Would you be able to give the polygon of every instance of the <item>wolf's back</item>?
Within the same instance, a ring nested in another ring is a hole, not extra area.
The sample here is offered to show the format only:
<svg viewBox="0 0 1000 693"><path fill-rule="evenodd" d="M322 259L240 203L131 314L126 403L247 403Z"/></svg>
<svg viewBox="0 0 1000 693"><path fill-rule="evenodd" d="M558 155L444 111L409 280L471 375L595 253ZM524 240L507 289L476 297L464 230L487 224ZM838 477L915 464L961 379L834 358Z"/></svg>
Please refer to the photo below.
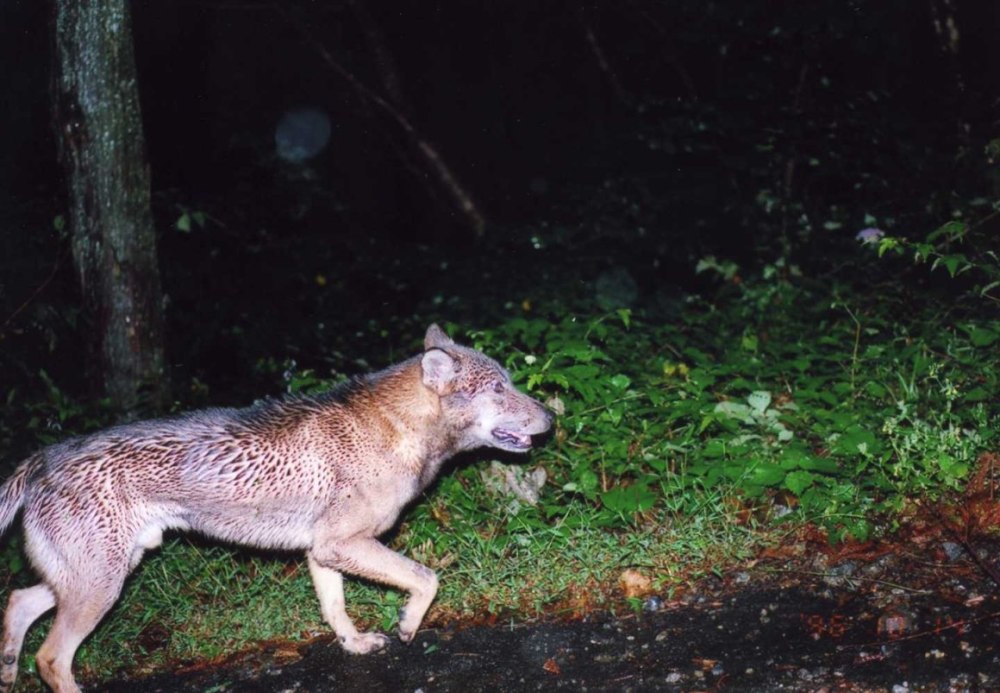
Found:
<svg viewBox="0 0 1000 693"><path fill-rule="evenodd" d="M4 534L23 504L24 497L29 478L43 463L41 455L36 454L18 466L13 474L0 488L0 535Z"/></svg>

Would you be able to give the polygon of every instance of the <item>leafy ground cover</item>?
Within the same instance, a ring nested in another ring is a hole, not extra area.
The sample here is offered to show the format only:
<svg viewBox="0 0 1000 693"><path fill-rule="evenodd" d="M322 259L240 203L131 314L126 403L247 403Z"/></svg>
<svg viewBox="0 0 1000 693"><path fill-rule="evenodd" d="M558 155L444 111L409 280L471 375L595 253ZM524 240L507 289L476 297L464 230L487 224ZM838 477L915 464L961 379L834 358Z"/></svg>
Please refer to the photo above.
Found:
<svg viewBox="0 0 1000 693"><path fill-rule="evenodd" d="M907 283L871 281L906 241L879 236L876 243L851 249L852 268L831 279L810 279L790 261L778 261L751 271L707 257L698 264L708 289L681 295L666 308L600 306L594 300L567 301L565 285L505 306L506 314L488 327L448 326L456 337L504 360L518 385L546 401L560 416L553 439L526 462L481 455L462 460L425 495L388 539L388 543L440 571L443 586L428 623L552 617L597 609L635 610L648 590L668 595L696 578L731 567L808 525L823 533L829 542L860 541L890 533L917 508L958 497L973 471L989 476L1000 425L997 408L997 351L1000 323L990 312L991 255L962 257L979 279L943 285L954 302L912 300ZM178 536L141 564L113 613L79 653L81 675L92 678L218 656L270 638L305 638L324 630L306 567L297 556L255 555ZM402 594L353 581L347 594L352 610L369 628L393 629ZM39 437L60 437L40 424L45 414L79 430L100 425L101 415L71 402L51 382L49 401L34 416ZM333 381L327 372L262 362L290 392L321 390ZM16 583L30 582L15 539L1 554ZM940 234L916 251L929 264L950 252ZM432 307L407 323L415 341L424 322L439 317ZM36 650L46 626L33 629L26 653ZM536 492L512 495L509 488L527 486Z"/></svg>

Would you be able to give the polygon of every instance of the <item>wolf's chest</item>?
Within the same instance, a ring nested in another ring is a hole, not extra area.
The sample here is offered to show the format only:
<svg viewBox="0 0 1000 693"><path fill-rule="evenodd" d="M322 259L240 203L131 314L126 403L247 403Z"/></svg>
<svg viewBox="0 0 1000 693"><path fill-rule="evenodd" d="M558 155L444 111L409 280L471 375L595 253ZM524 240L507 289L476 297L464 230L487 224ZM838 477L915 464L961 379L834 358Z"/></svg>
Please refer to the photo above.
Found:
<svg viewBox="0 0 1000 693"><path fill-rule="evenodd" d="M362 533L374 536L380 535L392 527L404 507L416 498L420 491L419 479L415 474L401 473L397 470L386 469L367 478L353 480L353 483L344 486L338 496L339 514L351 525Z"/></svg>

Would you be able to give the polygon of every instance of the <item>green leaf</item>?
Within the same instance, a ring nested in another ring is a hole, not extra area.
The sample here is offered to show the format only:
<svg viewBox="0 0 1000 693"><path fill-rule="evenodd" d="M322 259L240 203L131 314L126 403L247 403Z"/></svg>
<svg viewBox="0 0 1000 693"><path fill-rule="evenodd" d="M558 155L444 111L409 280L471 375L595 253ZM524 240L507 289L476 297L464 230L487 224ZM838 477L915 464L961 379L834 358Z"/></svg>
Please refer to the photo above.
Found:
<svg viewBox="0 0 1000 693"><path fill-rule="evenodd" d="M800 468L804 470L810 470L830 474L836 474L840 471L840 467L835 460L828 458L809 456L800 461Z"/></svg>
<svg viewBox="0 0 1000 693"><path fill-rule="evenodd" d="M983 387L977 386L966 392L963 397L964 401L969 402L983 402L992 399L990 391Z"/></svg>
<svg viewBox="0 0 1000 693"><path fill-rule="evenodd" d="M873 398L880 399L884 398L888 393L885 387L874 381L870 381L866 383L865 388L866 393Z"/></svg>
<svg viewBox="0 0 1000 693"><path fill-rule="evenodd" d="M813 485L817 476L807 471L800 470L787 473L784 479L784 487L797 496L801 495L806 489Z"/></svg>
<svg viewBox="0 0 1000 693"><path fill-rule="evenodd" d="M801 356L788 362L788 364L797 369L800 373L804 373L811 367L812 363L811 359L807 356Z"/></svg>
<svg viewBox="0 0 1000 693"><path fill-rule="evenodd" d="M965 222L957 221L949 221L930 233L926 238L926 242L933 243L943 236L948 241L953 241L962 239L966 234L968 230L968 226Z"/></svg>
<svg viewBox="0 0 1000 693"><path fill-rule="evenodd" d="M846 525L844 529L857 541L865 541L871 536L873 529L872 523L864 519L858 519Z"/></svg>
<svg viewBox="0 0 1000 693"><path fill-rule="evenodd" d="M187 212L183 212L175 223L175 228L179 231L186 233L191 232L191 215Z"/></svg>
<svg viewBox="0 0 1000 693"><path fill-rule="evenodd" d="M762 416L770 404L772 400L771 394L767 391L754 391L749 394L747 398L747 402L755 414Z"/></svg>
<svg viewBox="0 0 1000 693"><path fill-rule="evenodd" d="M976 347L983 347L992 345L997 339L999 335L992 329L976 327L970 332L969 337L972 344Z"/></svg>
<svg viewBox="0 0 1000 693"><path fill-rule="evenodd" d="M696 368L689 371L688 378L688 382L694 386L699 390L704 390L708 388L716 382L716 376L706 368Z"/></svg>
<svg viewBox="0 0 1000 693"><path fill-rule="evenodd" d="M588 364L596 360L606 360L607 356L601 351L589 345L584 344L582 345L567 345L561 350L561 354L574 361L580 364Z"/></svg>
<svg viewBox="0 0 1000 693"><path fill-rule="evenodd" d="M929 243L916 243L914 246L914 260L917 262L926 262L934 251L934 246Z"/></svg>
<svg viewBox="0 0 1000 693"><path fill-rule="evenodd" d="M709 440L702 449L702 455L707 458L718 458L724 456L726 451L726 443L722 440L718 438L714 438Z"/></svg>
<svg viewBox="0 0 1000 693"><path fill-rule="evenodd" d="M758 463L751 471L748 478L749 483L759 486L775 486L781 483L786 477L786 472L780 465L771 463Z"/></svg>
<svg viewBox="0 0 1000 693"><path fill-rule="evenodd" d="M747 405L741 403L729 401L725 401L717 403L713 412L727 418L734 419L742 423L749 424L753 423L753 417L751 408Z"/></svg>
<svg viewBox="0 0 1000 693"><path fill-rule="evenodd" d="M610 381L613 387L618 389L623 390L627 389L631 383L631 379L627 376L623 374L619 374L612 377Z"/></svg>
<svg viewBox="0 0 1000 693"><path fill-rule="evenodd" d="M623 414L623 409L619 406L615 406L617 407L612 407L607 410L607 414L610 421L612 425L617 426L620 422L622 418Z"/></svg>
<svg viewBox="0 0 1000 693"><path fill-rule="evenodd" d="M963 254L953 254L951 255L944 255L937 258L932 264L932 269L935 269L942 264L947 270L953 279L957 274L965 271L971 267L971 265Z"/></svg>
<svg viewBox="0 0 1000 693"><path fill-rule="evenodd" d="M878 257L882 257L887 252L891 250L897 250L897 252L901 252L900 247L900 243L897 238L890 236L885 236L879 241L878 253Z"/></svg>
<svg viewBox="0 0 1000 693"><path fill-rule="evenodd" d="M879 448L876 438L872 433L856 425L853 425L837 438L834 444L834 451L844 454L853 455L860 453L863 454L875 454Z"/></svg>
<svg viewBox="0 0 1000 693"><path fill-rule="evenodd" d="M648 510L656 503L657 495L644 484L637 483L630 486L619 486L601 494L601 499L603 506L614 512L625 515Z"/></svg>
<svg viewBox="0 0 1000 693"><path fill-rule="evenodd" d="M599 479L596 473L589 469L583 469L578 474L576 480L566 484L562 488L563 491L574 493L579 493L588 498L593 498L599 485Z"/></svg>
<svg viewBox="0 0 1000 693"><path fill-rule="evenodd" d="M947 477L956 478L964 478L968 473L969 468L968 464L955 459L949 455L941 455L937 461L941 469Z"/></svg>

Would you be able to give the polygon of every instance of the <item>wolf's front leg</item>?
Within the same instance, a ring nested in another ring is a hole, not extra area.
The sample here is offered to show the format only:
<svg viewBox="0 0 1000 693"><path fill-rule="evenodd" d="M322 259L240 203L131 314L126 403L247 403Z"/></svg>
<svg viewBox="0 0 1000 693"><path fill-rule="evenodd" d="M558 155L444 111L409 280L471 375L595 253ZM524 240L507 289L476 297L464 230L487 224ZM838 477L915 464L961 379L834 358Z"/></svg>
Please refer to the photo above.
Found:
<svg viewBox="0 0 1000 693"><path fill-rule="evenodd" d="M359 633L346 612L343 588L343 578L340 572L320 565L310 552L307 557L311 576L319 599L323 618L332 628L343 648L348 652L354 654L365 654L379 650L388 645L389 637L379 633Z"/></svg>
<svg viewBox="0 0 1000 693"><path fill-rule="evenodd" d="M331 586L333 582L327 576L327 572L340 573L344 572L404 590L410 593L410 597L400 613L399 638L405 642L411 642L437 591L438 579L432 570L387 548L375 539L356 539L342 540L331 545L314 547L309 554L310 567L322 602L324 597L317 574ZM328 589L327 599L330 615L323 613L342 641L341 628L345 628L344 632L357 634L344 609L342 585L338 575L335 589ZM359 637L372 637L371 633ZM339 603L335 597L334 591L339 597Z"/></svg>

